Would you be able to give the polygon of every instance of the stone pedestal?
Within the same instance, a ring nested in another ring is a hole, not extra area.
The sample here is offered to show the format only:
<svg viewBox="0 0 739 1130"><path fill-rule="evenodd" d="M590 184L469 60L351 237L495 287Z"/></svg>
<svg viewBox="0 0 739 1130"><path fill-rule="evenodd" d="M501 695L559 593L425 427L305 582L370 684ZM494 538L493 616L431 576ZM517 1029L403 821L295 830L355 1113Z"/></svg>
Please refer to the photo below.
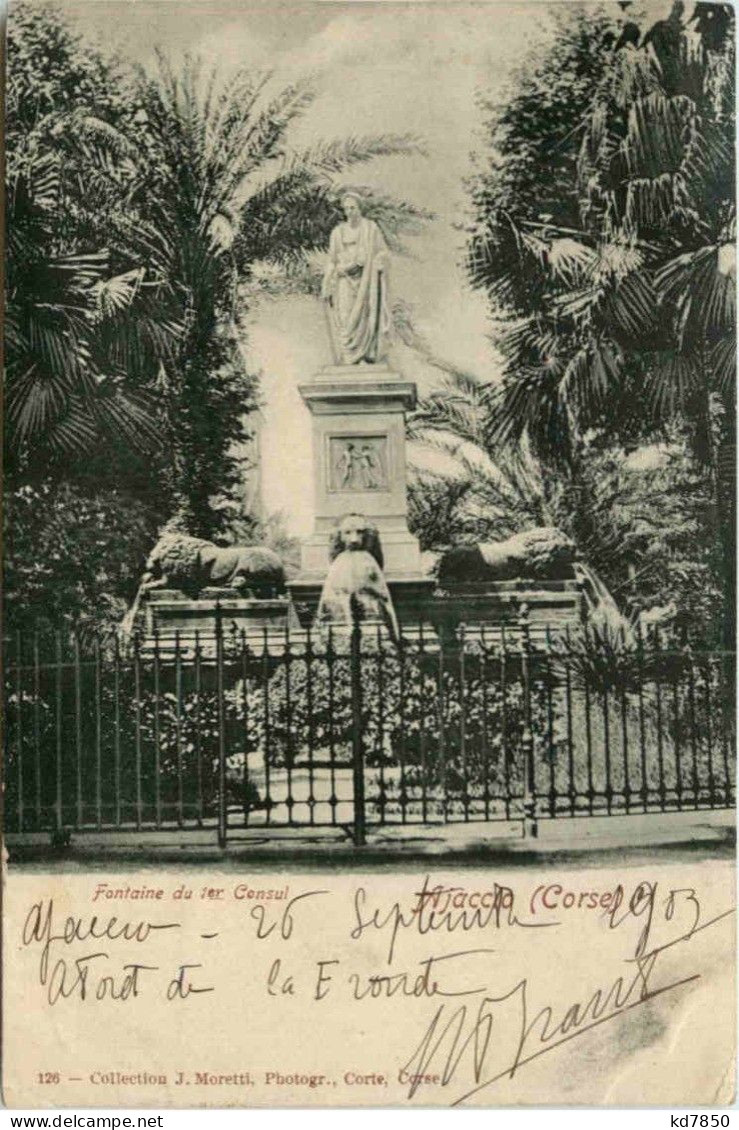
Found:
<svg viewBox="0 0 739 1130"><path fill-rule="evenodd" d="M302 545L299 587L322 582L329 566L328 551L330 535L340 518L348 512L358 512L373 522L379 530L385 561L385 573L388 581L407 579L417 581L422 578L419 545L408 529L405 445L405 412L416 405L416 387L385 365L363 365L327 367L299 389L312 415L314 482L314 530Z"/></svg>
<svg viewBox="0 0 739 1130"><path fill-rule="evenodd" d="M193 647L196 635L204 654L210 655L215 648L216 618L219 618L224 638L231 639L235 633L261 637L265 633L284 633L287 627L299 628L299 622L287 597L277 597L270 599L246 599L234 594L232 589L208 588L202 591L198 598L189 598L176 590L155 590L148 594L144 619L144 650L152 649L155 638L163 655L173 650L178 640L184 650Z"/></svg>

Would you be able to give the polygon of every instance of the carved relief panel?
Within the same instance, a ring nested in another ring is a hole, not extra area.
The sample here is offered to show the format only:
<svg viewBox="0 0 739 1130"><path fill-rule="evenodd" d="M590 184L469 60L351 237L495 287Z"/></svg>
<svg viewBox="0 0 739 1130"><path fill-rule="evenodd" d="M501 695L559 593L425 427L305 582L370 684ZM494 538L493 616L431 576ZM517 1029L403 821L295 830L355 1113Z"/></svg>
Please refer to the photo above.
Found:
<svg viewBox="0 0 739 1130"><path fill-rule="evenodd" d="M380 492L389 490L388 446L387 435L361 435L330 436L328 442L328 490L334 492Z"/></svg>

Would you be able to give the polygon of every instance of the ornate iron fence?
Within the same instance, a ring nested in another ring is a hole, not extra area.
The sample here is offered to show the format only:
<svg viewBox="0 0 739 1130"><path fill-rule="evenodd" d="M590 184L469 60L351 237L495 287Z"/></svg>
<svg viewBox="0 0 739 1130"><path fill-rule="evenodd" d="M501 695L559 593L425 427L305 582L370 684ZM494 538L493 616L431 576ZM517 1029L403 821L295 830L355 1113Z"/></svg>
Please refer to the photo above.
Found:
<svg viewBox="0 0 739 1130"><path fill-rule="evenodd" d="M361 845L370 826L519 821L529 833L540 820L733 807L735 794L734 658L651 638L617 642L530 626L525 612L516 626L461 628L440 638L421 623L396 643L368 624L347 631L245 634L218 624L214 634L134 640L125 650L117 640L84 639L59 632L5 642L5 811L8 832L46 832L63 840L73 831L214 828L222 845L242 828L342 827Z"/></svg>

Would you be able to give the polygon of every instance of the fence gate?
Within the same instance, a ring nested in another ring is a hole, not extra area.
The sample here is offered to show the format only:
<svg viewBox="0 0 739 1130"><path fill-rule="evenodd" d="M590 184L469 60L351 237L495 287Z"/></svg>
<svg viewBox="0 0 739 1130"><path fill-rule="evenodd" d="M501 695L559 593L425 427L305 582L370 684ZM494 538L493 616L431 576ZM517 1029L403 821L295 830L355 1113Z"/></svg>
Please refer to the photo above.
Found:
<svg viewBox="0 0 739 1130"><path fill-rule="evenodd" d="M228 658L234 654L233 641L223 640L224 657L215 664L224 671L225 685L233 688L222 693L225 710L220 730L226 779L219 822L221 844L250 829L313 828L342 828L359 844L365 843L364 750L361 632L358 624L351 632L302 633L298 636L264 637L260 653L241 646L241 669L234 681Z"/></svg>

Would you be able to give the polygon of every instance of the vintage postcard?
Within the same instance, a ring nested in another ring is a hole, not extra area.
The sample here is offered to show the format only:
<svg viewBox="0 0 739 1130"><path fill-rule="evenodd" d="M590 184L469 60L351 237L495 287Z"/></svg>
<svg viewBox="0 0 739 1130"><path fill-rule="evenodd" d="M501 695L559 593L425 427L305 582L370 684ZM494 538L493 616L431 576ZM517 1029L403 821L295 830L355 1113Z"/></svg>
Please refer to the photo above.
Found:
<svg viewBox="0 0 739 1130"><path fill-rule="evenodd" d="M728 1106L734 1101L736 1056L735 787L735 12L730 5L689 0L341 2L329 0L10 0L6 46L4 604L3 1102L18 1107Z"/></svg>

